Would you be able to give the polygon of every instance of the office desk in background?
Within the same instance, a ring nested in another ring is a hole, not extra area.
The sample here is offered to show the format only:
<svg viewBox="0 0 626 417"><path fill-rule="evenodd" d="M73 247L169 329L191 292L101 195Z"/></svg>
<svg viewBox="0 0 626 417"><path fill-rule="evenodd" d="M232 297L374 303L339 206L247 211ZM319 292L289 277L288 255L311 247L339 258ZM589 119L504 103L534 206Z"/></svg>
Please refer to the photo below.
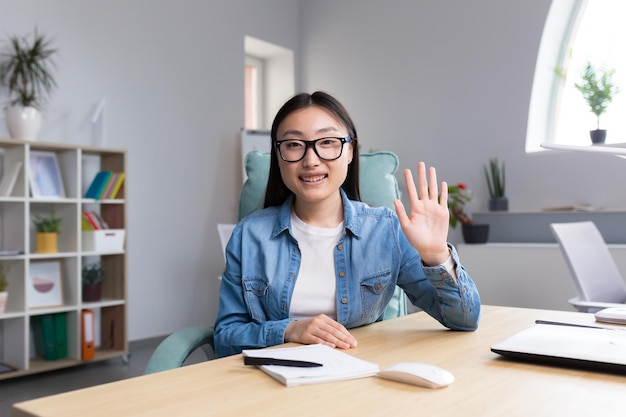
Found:
<svg viewBox="0 0 626 417"><path fill-rule="evenodd" d="M594 323L593 314L488 306L483 306L481 323L477 332L462 332L448 331L425 313L417 313L352 330L360 345L347 353L379 364L381 368L402 361L422 361L446 368L456 376L456 382L447 388L432 390L373 377L354 380L287 388L256 368L244 366L240 355L224 358L151 375L144 376L15 404L12 411L12 417L33 416L93 417L106 416L280 416L284 415L319 416L495 416L622 416L626 415L626 376L508 361L491 352L490 346L533 324L536 319L573 322L587 324Z"/></svg>

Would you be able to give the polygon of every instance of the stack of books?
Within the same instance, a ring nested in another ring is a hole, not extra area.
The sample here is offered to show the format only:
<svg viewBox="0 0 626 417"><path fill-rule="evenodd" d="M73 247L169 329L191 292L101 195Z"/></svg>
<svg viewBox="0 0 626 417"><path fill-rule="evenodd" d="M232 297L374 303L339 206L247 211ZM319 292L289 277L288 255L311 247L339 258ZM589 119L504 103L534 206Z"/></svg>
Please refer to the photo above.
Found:
<svg viewBox="0 0 626 417"><path fill-rule="evenodd" d="M116 198L123 183L125 176L125 172L99 171L96 175L85 193L85 198L102 199L114 199Z"/></svg>
<svg viewBox="0 0 626 417"><path fill-rule="evenodd" d="M82 231L89 231L107 229L110 227L108 225L96 211L86 211L82 213Z"/></svg>

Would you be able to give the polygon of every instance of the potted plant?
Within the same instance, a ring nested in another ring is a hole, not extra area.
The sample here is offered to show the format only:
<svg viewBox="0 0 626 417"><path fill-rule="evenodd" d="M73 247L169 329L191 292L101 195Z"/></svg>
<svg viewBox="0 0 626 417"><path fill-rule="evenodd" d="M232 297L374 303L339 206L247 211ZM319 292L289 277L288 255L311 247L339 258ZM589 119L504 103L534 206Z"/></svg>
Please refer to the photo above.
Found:
<svg viewBox="0 0 626 417"><path fill-rule="evenodd" d="M8 89L10 104L5 110L7 127L12 138L27 140L36 140L41 124L41 108L46 95L57 85L52 72L54 65L53 56L57 51L50 46L50 40L38 33L36 29L31 43L27 37L9 36L8 44L0 54L0 84Z"/></svg>
<svg viewBox="0 0 626 417"><path fill-rule="evenodd" d="M575 84L575 88L581 92L591 111L597 118L597 125L596 130L590 131L591 140L593 144L604 143L606 136L606 130L600 128L600 116L607 111L608 105L612 102L614 95L619 92L619 88L613 83L612 79L615 69L608 69L596 68L588 61L581 74L581 81Z"/></svg>
<svg viewBox="0 0 626 417"><path fill-rule="evenodd" d="M82 298L83 302L90 302L99 301L101 298L101 289L105 271L101 263L97 262L90 265L84 265L82 269Z"/></svg>
<svg viewBox="0 0 626 417"><path fill-rule="evenodd" d="M54 253L58 252L58 235L61 231L62 219L57 217L53 214L48 217L43 217L37 213L33 221L36 228L36 253Z"/></svg>
<svg viewBox="0 0 626 417"><path fill-rule="evenodd" d="M475 224L471 218L465 211L465 204L469 202L473 199L470 191L465 183L459 183L455 185L448 186L448 206L450 213L450 227L455 228L458 223L462 223L462 233L465 243L484 243L488 241L489 228L489 224Z"/></svg>
<svg viewBox="0 0 626 417"><path fill-rule="evenodd" d="M505 194L505 166L504 161L500 164L497 158L491 158L488 164L484 166L484 170L490 196L489 203L489 211L508 211L508 199Z"/></svg>
<svg viewBox="0 0 626 417"><path fill-rule="evenodd" d="M5 312L7 303L8 295L8 282L7 275L11 269L3 264L0 264L0 314L2 314Z"/></svg>

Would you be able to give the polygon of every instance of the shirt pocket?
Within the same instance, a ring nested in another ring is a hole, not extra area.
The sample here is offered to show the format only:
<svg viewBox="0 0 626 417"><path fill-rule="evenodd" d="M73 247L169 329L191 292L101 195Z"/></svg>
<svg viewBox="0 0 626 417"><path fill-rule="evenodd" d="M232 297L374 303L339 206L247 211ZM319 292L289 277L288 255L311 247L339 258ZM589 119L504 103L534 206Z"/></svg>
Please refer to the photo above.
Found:
<svg viewBox="0 0 626 417"><path fill-rule="evenodd" d="M268 284L262 278L243 278L244 294L249 313L252 319L257 322L266 321L267 319L265 306L267 305L268 295Z"/></svg>
<svg viewBox="0 0 626 417"><path fill-rule="evenodd" d="M384 271L362 278L360 285L361 291L362 313L363 319L373 322L379 318L382 314L393 294L395 287L395 283L391 276L391 271Z"/></svg>

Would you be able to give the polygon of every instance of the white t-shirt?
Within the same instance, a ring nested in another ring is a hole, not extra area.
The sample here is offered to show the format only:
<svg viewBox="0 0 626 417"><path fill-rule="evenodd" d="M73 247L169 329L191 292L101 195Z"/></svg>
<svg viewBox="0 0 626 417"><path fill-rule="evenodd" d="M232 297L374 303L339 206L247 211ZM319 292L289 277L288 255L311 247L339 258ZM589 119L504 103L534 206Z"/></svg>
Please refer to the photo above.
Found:
<svg viewBox="0 0 626 417"><path fill-rule="evenodd" d="M292 230L298 243L301 254L301 263L291 300L289 316L298 319L311 317L322 313L336 320L336 283L334 263L334 250L343 232L343 222L333 228L323 228L307 225L292 212L291 217Z"/></svg>

